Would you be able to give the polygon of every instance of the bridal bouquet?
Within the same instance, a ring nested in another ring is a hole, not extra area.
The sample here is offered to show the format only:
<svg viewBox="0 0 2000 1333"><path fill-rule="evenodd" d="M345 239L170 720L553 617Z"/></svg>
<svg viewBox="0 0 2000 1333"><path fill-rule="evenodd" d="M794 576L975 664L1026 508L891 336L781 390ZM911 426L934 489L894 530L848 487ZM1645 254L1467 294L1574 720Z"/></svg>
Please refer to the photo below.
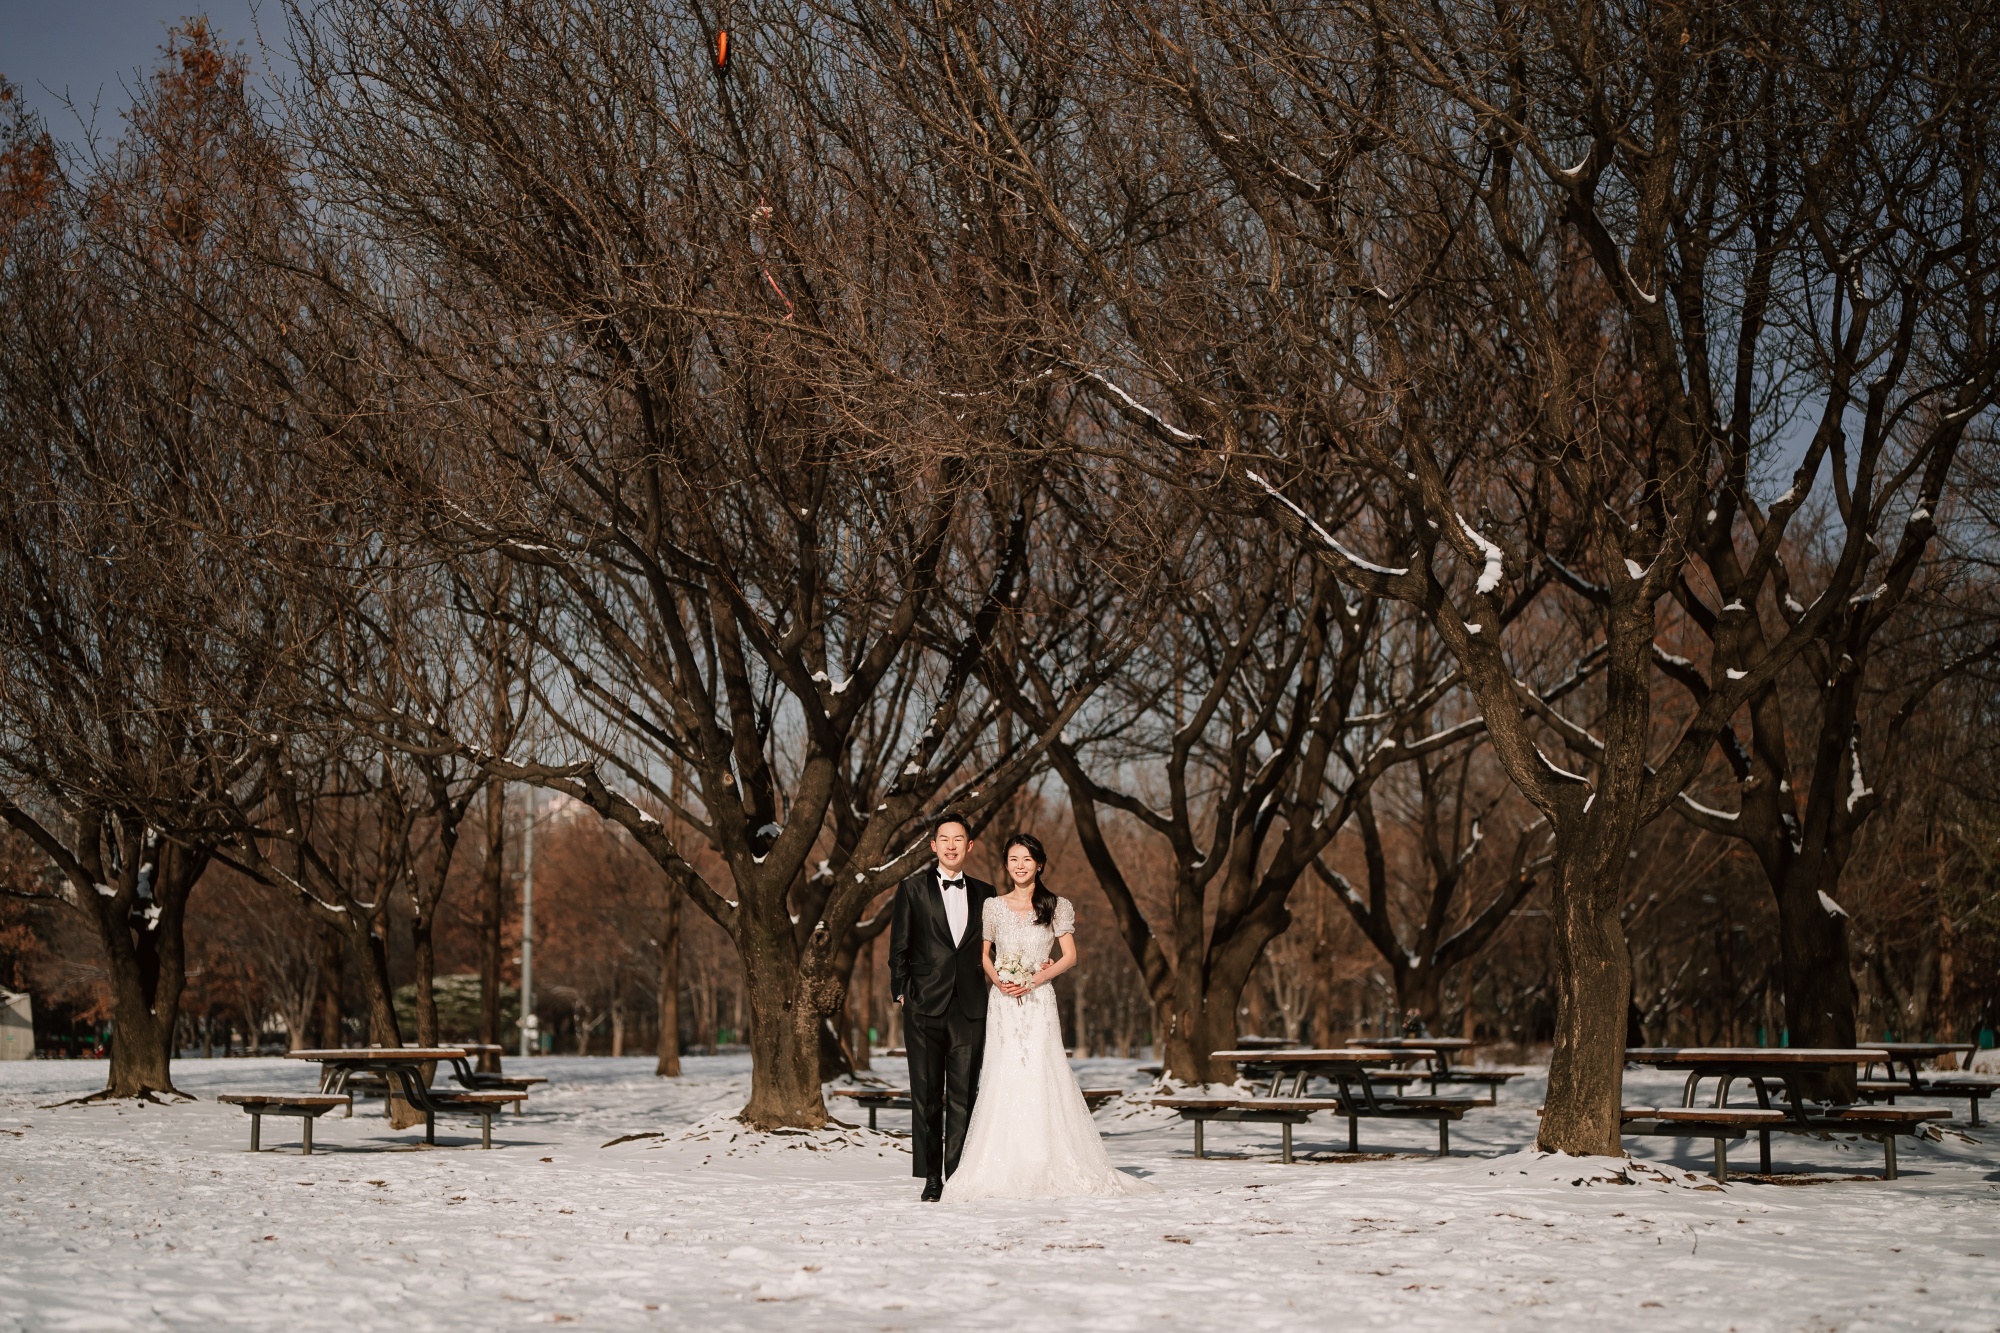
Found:
<svg viewBox="0 0 2000 1333"><path fill-rule="evenodd" d="M1007 954L995 959L995 971L1001 981L1014 985L1025 987L1033 983L1038 969L1019 954Z"/></svg>

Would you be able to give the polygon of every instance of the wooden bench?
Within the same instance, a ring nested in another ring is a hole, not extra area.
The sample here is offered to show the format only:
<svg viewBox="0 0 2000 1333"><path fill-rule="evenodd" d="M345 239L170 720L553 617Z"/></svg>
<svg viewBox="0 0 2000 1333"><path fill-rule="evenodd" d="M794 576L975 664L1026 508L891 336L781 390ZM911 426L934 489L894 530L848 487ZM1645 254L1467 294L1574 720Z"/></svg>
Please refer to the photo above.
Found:
<svg viewBox="0 0 2000 1333"><path fill-rule="evenodd" d="M1918 1133L1927 1121L1948 1118L1949 1112L1908 1108L1858 1107L1831 1108L1799 1117L1777 1108L1719 1107L1621 1108L1621 1133L1713 1139L1715 1155L1714 1176L1720 1184L1728 1182L1727 1142L1754 1130L1759 1134L1761 1173L1771 1175L1770 1133L1853 1133L1880 1141L1885 1151L1884 1180L1897 1179L1896 1136Z"/></svg>
<svg viewBox="0 0 2000 1333"><path fill-rule="evenodd" d="M1482 1104L1475 1099L1437 1096L1378 1098L1371 1088L1366 1100L1342 1099L1349 1129L1349 1152L1359 1152L1358 1120L1364 1118L1435 1120L1438 1128L1438 1156L1449 1154L1449 1124L1462 1117L1465 1111Z"/></svg>
<svg viewBox="0 0 2000 1333"><path fill-rule="evenodd" d="M523 1108L527 1094L532 1088L545 1084L549 1081L546 1077L511 1075L480 1072L471 1068L468 1062L455 1062L453 1080L469 1091L508 1091L522 1093L522 1099L514 1105L518 1115Z"/></svg>
<svg viewBox="0 0 2000 1333"><path fill-rule="evenodd" d="M1484 1085L1487 1090L1486 1106L1497 1105L1497 1095L1500 1088L1513 1079L1522 1077L1521 1073L1487 1070L1454 1068L1431 1079L1432 1092L1436 1092L1440 1083L1451 1084Z"/></svg>
<svg viewBox="0 0 2000 1333"><path fill-rule="evenodd" d="M481 1149L490 1149L492 1117L509 1106L525 1102L526 1092L497 1090L477 1091L459 1091L432 1088L421 1090L423 1096L418 1105L425 1115L425 1142L435 1145L435 1119L440 1112L468 1112L481 1118Z"/></svg>
<svg viewBox="0 0 2000 1333"><path fill-rule="evenodd" d="M313 1148L313 1125L318 1117L335 1108L350 1105L350 1099L346 1095L311 1093L271 1093L267 1094L223 1094L216 1099L221 1103L241 1106L251 1118L250 1152L261 1151L261 1118L267 1115L296 1117L302 1120L302 1155L311 1155Z"/></svg>
<svg viewBox="0 0 2000 1333"><path fill-rule="evenodd" d="M1272 1122L1283 1126L1283 1161L1291 1162L1291 1126L1304 1123L1314 1111L1325 1110L1348 1117L1349 1152L1359 1152L1358 1121L1365 1118L1428 1120L1438 1123L1439 1155L1449 1154L1449 1125L1478 1103L1469 1098L1433 1097L1379 1097L1370 1087L1363 1096L1345 1095L1336 1098L1272 1097L1214 1098L1154 1098L1150 1104L1178 1111L1183 1118L1195 1122L1196 1157L1203 1156L1203 1122L1210 1120Z"/></svg>
<svg viewBox="0 0 2000 1333"><path fill-rule="evenodd" d="M877 1116L880 1109L901 1110L911 1109L908 1091L904 1089L859 1087L827 1089L827 1095L846 1098L867 1110L870 1130L878 1129ZM1106 1102L1122 1094L1126 1089L1087 1088L1081 1090L1088 1109L1094 1112Z"/></svg>
<svg viewBox="0 0 2000 1333"><path fill-rule="evenodd" d="M1766 1136L1771 1128L1782 1129L1787 1119L1786 1113L1776 1109L1752 1108L1677 1108L1625 1107L1621 1110L1621 1134L1653 1135L1713 1139L1715 1158L1712 1173L1719 1183L1728 1183L1727 1143L1733 1139L1741 1139L1750 1129L1758 1129ZM1768 1175L1768 1136L1764 1137L1764 1170Z"/></svg>
<svg viewBox="0 0 2000 1333"><path fill-rule="evenodd" d="M1893 1107L1898 1096L1966 1099L1969 1103L1971 1124L1976 1127L1982 1125L1981 1102L2000 1089L2000 1076L1954 1072L1920 1073L1914 1086L1909 1079L1863 1079L1858 1082L1859 1095L1871 1102L1884 1102Z"/></svg>
<svg viewBox="0 0 2000 1333"><path fill-rule="evenodd" d="M1286 1164L1293 1161L1292 1127L1307 1122L1316 1110L1340 1111L1342 1103L1334 1098L1279 1098L1259 1097L1225 1098L1168 1097L1151 1099L1151 1105L1176 1110L1183 1119L1192 1121L1194 1131L1194 1157L1205 1158L1204 1127L1210 1121L1276 1123L1281 1126L1281 1158Z"/></svg>

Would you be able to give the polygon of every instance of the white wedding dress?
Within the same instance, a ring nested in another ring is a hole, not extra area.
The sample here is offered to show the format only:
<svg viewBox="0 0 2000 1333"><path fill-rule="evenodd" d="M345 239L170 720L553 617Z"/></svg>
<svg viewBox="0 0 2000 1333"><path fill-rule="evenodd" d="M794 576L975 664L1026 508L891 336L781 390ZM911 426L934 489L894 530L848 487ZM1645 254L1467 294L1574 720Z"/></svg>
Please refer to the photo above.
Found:
<svg viewBox="0 0 2000 1333"><path fill-rule="evenodd" d="M1019 998L989 987L985 1045L978 1090L958 1168L945 1182L945 1202L992 1198L1032 1198L1127 1194L1154 1188L1113 1168L1066 1057L1055 996L1050 986L1039 986ZM995 963L1016 955L1029 971L1052 956L1056 936L1075 932L1075 912L1068 899L1059 899L1051 925L1041 925L996 897L983 904L982 937L993 943Z"/></svg>

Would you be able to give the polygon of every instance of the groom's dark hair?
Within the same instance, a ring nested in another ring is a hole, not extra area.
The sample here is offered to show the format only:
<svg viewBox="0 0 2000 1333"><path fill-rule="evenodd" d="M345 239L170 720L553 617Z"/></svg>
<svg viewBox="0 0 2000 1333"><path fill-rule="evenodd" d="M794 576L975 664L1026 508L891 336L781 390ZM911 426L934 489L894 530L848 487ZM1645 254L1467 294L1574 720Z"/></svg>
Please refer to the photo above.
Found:
<svg viewBox="0 0 2000 1333"><path fill-rule="evenodd" d="M941 812L932 818L930 826L930 839L934 841L945 825L956 824L963 828L968 840L973 836L969 820L960 813L949 809Z"/></svg>

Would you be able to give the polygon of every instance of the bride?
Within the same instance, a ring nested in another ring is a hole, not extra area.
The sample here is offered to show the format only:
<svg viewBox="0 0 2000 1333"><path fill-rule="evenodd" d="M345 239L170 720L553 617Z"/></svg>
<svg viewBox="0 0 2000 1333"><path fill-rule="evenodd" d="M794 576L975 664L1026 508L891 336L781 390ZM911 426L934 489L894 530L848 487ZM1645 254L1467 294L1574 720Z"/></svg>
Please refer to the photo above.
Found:
<svg viewBox="0 0 2000 1333"><path fill-rule="evenodd" d="M1006 868L1012 891L985 901L982 912L982 963L990 984L985 1049L975 1101L959 1165L945 1183L944 1201L1124 1194L1153 1188L1113 1169L1065 1054L1052 980L1078 963L1073 905L1044 888L1041 877L1048 858L1038 838L1018 833L1006 841Z"/></svg>

